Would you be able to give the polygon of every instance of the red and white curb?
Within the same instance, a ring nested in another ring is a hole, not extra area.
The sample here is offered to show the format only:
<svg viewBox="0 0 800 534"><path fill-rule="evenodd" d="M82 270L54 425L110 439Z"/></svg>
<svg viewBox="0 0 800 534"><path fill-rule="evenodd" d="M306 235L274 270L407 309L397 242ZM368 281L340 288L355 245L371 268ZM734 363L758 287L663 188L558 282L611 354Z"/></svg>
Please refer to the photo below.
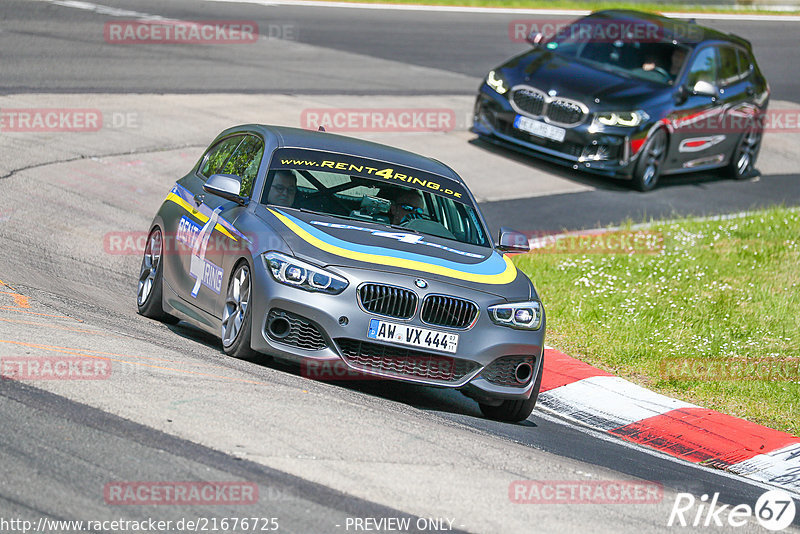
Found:
<svg viewBox="0 0 800 534"><path fill-rule="evenodd" d="M757 481L782 488L800 496L800 438L789 434L655 393L548 347L545 351L544 372L537 406L547 411L626 441L645 446L690 462L720 469Z"/></svg>

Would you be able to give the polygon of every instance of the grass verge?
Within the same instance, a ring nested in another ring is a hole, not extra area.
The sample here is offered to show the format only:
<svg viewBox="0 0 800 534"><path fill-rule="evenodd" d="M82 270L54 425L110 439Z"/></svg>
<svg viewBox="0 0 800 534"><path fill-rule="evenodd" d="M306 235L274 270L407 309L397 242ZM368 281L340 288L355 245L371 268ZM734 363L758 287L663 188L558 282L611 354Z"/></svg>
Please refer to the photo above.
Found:
<svg viewBox="0 0 800 534"><path fill-rule="evenodd" d="M555 3L548 0L328 0L356 3L371 3L468 7L532 9L586 10L591 11L606 9L631 9L643 11L662 12L711 13L750 14L778 14L791 15L800 13L800 6L796 9L777 9L773 6L745 5L708 5L660 3L645 3L618 1L563 1ZM781 5L780 0L776 0L774 5Z"/></svg>
<svg viewBox="0 0 800 534"><path fill-rule="evenodd" d="M800 210L773 208L723 220L683 220L655 223L638 233L623 230L611 236L573 239L568 246L552 244L534 253L516 256L515 262L534 282L546 307L548 322L548 343L575 357L661 393L800 436ZM611 253L633 243L632 253Z"/></svg>

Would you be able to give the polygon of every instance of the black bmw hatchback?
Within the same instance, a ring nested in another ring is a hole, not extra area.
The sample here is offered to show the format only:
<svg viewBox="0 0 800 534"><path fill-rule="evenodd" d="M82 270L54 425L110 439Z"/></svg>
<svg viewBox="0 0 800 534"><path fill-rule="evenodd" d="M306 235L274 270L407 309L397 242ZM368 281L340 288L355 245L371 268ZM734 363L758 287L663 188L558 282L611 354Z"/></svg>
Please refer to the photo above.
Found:
<svg viewBox="0 0 800 534"><path fill-rule="evenodd" d="M756 62L749 41L687 22L635 11L612 10L597 12L554 30L549 36L533 31L527 41L534 47L489 72L481 87L475 104L473 130L483 139L578 169L630 180L634 187L643 191L653 189L662 175L723 168L728 175L737 179L752 177L763 134L763 120L769 100L769 87Z"/></svg>

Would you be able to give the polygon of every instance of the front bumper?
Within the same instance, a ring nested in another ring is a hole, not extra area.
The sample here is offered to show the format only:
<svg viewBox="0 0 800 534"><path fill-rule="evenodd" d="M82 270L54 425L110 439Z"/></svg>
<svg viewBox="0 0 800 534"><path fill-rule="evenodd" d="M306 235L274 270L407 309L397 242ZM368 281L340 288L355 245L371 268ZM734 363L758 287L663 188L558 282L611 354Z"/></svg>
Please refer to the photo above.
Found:
<svg viewBox="0 0 800 534"><path fill-rule="evenodd" d="M621 128L609 128L602 131L591 131L591 116L579 125L565 128L566 132L563 141L556 141L537 136L516 128L513 123L519 113L510 106L509 100L484 84L478 94L475 104L472 131L487 140L559 164L569 166L576 170L582 170L609 176L630 179L634 167L635 155L631 147L631 132Z"/></svg>
<svg viewBox="0 0 800 534"><path fill-rule="evenodd" d="M425 277L429 286L423 290L415 286L416 276L352 268L327 267L350 281L348 287L339 295L314 293L277 283L260 263L256 262L253 279L251 344L254 350L299 363L304 371L316 370L353 369L353 374L334 373L324 376L311 372L303 374L312 378L331 379L374 377L459 389L476 398L499 399L525 399L530 397L543 356L545 320L537 331L518 330L493 324L485 310L490 305L505 302L501 297ZM384 342L366 337L372 318L442 332L457 333L459 337L457 351L453 354L437 350ZM418 297L418 305L411 318L406 320L369 313L358 303L358 288L365 283L378 283L414 291ZM419 314L423 300L429 294L448 295L474 302L479 310L473 324L467 328L450 328L423 322ZM513 370L522 361L529 363L533 371L529 379L520 384L514 379ZM291 325L277 336L269 327L277 317ZM528 295L523 295L517 300L525 300Z"/></svg>

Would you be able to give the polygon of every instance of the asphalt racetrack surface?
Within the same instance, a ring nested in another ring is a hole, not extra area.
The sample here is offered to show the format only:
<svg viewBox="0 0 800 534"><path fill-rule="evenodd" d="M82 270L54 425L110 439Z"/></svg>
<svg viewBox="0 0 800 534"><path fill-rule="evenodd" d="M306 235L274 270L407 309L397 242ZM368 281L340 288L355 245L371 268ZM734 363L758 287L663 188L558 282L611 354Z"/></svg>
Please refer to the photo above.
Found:
<svg viewBox="0 0 800 534"><path fill-rule="evenodd" d="M0 520L172 520L171 532L183 532L189 519L230 533L250 530L218 527L222 518L254 518L278 532L431 531L502 532L664 532L679 492L718 497L719 503L753 505L766 488L748 481L611 440L538 410L522 425L501 424L482 418L475 403L456 392L396 383L311 381L293 367L271 362L249 363L225 357L218 340L183 325L167 326L136 315L135 296L140 254L109 246L109 235L144 233L172 183L186 173L218 131L237 123L260 122L303 126L303 110L330 108L432 108L452 111L455 128L438 133L352 132L441 159L465 177L495 230L502 224L527 231L585 228L661 216L731 213L757 206L800 204L797 180L797 132L766 135L757 179L737 183L711 175L675 177L650 194L633 193L622 183L583 175L476 141L467 124L474 93L487 70L526 45L509 40L508 25L515 15L372 10L187 0L96 3L10 0L0 3L0 109L94 109L103 112L99 130L79 132L14 132L0 127L0 358L27 356L84 356L112 366L106 380L0 381ZM103 41L105 23L150 16L187 20L255 20L265 35L253 45L114 45ZM773 105L798 110L797 22L705 21L709 25L749 37L771 86ZM518 480L555 481L619 481L660 484L661 498L655 503L579 504L520 504L508 490ZM119 504L107 492L117 484L154 481L169 484L226 482L254 484L259 498L247 503ZM752 517L740 532L763 532ZM688 527L680 531L708 531L708 527ZM50 525L50 532L74 531Z"/></svg>

